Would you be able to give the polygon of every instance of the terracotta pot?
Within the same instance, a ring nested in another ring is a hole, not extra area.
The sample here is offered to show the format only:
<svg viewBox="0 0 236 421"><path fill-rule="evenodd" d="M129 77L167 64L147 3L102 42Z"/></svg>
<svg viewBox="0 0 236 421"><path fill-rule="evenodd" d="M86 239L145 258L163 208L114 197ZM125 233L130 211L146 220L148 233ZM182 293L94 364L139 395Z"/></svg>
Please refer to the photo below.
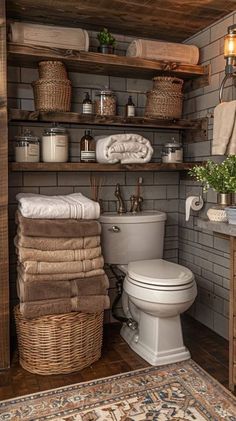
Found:
<svg viewBox="0 0 236 421"><path fill-rule="evenodd" d="M114 47L111 45L100 45L98 48L98 50L100 53L107 54L114 54Z"/></svg>

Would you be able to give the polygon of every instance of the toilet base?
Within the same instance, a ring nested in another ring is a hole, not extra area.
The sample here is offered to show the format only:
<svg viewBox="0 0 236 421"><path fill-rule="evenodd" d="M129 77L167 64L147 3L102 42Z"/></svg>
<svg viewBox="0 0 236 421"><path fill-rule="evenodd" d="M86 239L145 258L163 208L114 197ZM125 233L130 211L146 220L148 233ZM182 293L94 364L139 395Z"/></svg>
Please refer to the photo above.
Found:
<svg viewBox="0 0 236 421"><path fill-rule="evenodd" d="M182 331L180 319L180 316L178 316L167 318L158 318L148 314L141 312L138 329L132 330L124 323L120 333L123 339L127 342L131 349L152 365L161 365L178 362L190 359L190 353L183 343Z"/></svg>

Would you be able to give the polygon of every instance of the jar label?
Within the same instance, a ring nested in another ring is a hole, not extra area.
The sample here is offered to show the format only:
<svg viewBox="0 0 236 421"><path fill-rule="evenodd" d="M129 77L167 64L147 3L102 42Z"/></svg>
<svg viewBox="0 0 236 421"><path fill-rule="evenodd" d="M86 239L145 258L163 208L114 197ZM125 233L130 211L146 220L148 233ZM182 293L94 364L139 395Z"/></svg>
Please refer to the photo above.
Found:
<svg viewBox="0 0 236 421"><path fill-rule="evenodd" d="M96 156L95 151L81 151L81 160L93 161L94 163L96 160Z"/></svg>
<svg viewBox="0 0 236 421"><path fill-rule="evenodd" d="M131 117L135 116L135 107L132 105L128 105L127 108L127 116L130 117Z"/></svg>
<svg viewBox="0 0 236 421"><path fill-rule="evenodd" d="M55 146L58 147L67 147L67 141L68 141L67 137L62 136L60 137L58 136L55 140Z"/></svg>
<svg viewBox="0 0 236 421"><path fill-rule="evenodd" d="M33 156L39 156L39 146L40 145L30 144L28 146L28 155Z"/></svg>
<svg viewBox="0 0 236 421"><path fill-rule="evenodd" d="M83 104L83 114L92 114L92 104Z"/></svg>

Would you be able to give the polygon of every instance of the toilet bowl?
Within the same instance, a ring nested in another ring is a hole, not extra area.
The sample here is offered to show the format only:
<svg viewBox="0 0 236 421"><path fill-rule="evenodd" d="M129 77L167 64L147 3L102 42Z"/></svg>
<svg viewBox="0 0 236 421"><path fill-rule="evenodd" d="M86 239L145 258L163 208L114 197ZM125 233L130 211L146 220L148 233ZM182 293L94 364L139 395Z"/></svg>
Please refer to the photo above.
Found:
<svg viewBox="0 0 236 421"><path fill-rule="evenodd" d="M164 228L166 217L164 213L156 211L144 212L134 215L130 214L120 215L108 213L101 216L102 234L102 245L105 262L109 264L117 264L126 274L123 285L122 304L125 316L135 323L123 324L120 334L133 350L152 365L158 365L177 362L190 358L190 354L183 342L180 314L187 310L195 300L197 293L196 283L193 274L188 268L162 259L164 238Z"/></svg>

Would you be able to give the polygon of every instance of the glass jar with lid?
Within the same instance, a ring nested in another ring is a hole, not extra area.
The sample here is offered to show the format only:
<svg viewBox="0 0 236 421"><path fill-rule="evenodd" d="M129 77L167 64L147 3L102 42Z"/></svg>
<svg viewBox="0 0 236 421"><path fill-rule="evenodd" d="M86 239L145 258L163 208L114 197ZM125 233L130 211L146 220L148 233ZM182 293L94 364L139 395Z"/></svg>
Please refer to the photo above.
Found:
<svg viewBox="0 0 236 421"><path fill-rule="evenodd" d="M95 102L95 114L99 115L114 116L116 115L116 97L112 90L102 90L96 95Z"/></svg>
<svg viewBox="0 0 236 421"><path fill-rule="evenodd" d="M165 144L162 149L162 162L165 163L179 163L183 162L183 149L182 144L181 144L173 139L172 138L172 142L168 143Z"/></svg>
<svg viewBox="0 0 236 421"><path fill-rule="evenodd" d="M69 141L68 134L65 128L54 123L51 127L45 129L42 138L42 162L68 162L68 157Z"/></svg>
<svg viewBox="0 0 236 421"><path fill-rule="evenodd" d="M40 147L39 138L33 135L30 129L25 129L22 135L16 136L15 139L16 140L15 147L15 161L18 162L39 162L40 160Z"/></svg>

